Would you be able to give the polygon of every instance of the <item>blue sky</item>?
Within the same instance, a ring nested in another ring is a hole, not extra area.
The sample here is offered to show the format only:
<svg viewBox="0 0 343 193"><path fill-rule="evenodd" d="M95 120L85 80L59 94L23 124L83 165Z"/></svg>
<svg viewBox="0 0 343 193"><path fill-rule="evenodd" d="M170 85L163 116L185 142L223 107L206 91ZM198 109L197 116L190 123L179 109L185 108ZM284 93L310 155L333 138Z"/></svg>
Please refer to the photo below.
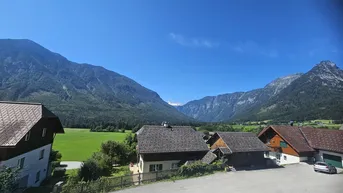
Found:
<svg viewBox="0 0 343 193"><path fill-rule="evenodd" d="M329 59L337 63L339 67L343 68L343 41L341 24L343 18L336 5L325 1L305 0L271 1L239 0L213 1L191 0L159 1L140 0L132 1L106 0L96 1L87 0L25 1L5 0L0 2L0 38L23 38L30 39L55 52L59 53L72 61L102 66L131 78L144 86L157 92L166 101L182 103L208 96L239 91L245 91L262 87L277 77L310 70L319 61Z"/></svg>

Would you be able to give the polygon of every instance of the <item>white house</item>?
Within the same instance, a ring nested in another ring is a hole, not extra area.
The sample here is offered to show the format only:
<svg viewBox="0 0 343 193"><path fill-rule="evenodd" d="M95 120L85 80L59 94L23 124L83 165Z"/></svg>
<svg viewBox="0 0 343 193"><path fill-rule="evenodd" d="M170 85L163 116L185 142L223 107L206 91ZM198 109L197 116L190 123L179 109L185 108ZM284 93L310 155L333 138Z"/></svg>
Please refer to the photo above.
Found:
<svg viewBox="0 0 343 193"><path fill-rule="evenodd" d="M196 131L190 127L186 126L167 126L169 125L159 126L145 125L137 132L138 148L138 156L139 158L138 169L141 174L143 180L147 180L150 176L155 177L154 172L165 171L176 169L182 164L187 161L196 160L201 160L209 150L201 135Z"/></svg>
<svg viewBox="0 0 343 193"><path fill-rule="evenodd" d="M2 102L0 103L0 168L7 167L17 167L19 170L19 188L35 187L39 186L44 179L50 174L49 158L55 133L65 133L58 117L41 104L35 103Z"/></svg>

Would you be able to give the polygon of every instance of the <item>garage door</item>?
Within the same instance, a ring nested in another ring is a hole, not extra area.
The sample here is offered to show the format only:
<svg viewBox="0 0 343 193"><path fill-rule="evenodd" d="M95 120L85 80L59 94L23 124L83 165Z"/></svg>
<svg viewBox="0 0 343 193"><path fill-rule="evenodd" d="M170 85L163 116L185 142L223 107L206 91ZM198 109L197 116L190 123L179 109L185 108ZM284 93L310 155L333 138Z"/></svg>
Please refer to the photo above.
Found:
<svg viewBox="0 0 343 193"><path fill-rule="evenodd" d="M336 167L343 168L342 163L342 158L339 156L332 155L328 154L323 154L323 158L325 162L331 164L331 165Z"/></svg>

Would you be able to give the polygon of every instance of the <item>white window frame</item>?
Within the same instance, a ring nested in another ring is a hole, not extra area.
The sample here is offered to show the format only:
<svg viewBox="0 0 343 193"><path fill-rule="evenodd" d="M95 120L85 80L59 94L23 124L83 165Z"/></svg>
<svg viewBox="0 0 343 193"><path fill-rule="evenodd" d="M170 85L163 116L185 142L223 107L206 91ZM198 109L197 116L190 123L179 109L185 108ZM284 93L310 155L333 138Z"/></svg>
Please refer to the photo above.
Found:
<svg viewBox="0 0 343 193"><path fill-rule="evenodd" d="M149 167L149 172L154 172L161 171L163 170L163 164L150 164ZM152 171L150 169L151 166L153 166L154 170ZM161 165L162 166L160 171L159 169L159 165Z"/></svg>
<svg viewBox="0 0 343 193"><path fill-rule="evenodd" d="M17 166L19 169L23 169L24 167L25 161L25 157L23 157L19 159L17 165Z"/></svg>
<svg viewBox="0 0 343 193"><path fill-rule="evenodd" d="M39 154L39 160L43 159L44 157L45 149L42 149Z"/></svg>
<svg viewBox="0 0 343 193"><path fill-rule="evenodd" d="M42 133L42 134L43 139L46 135L47 128L43 128Z"/></svg>
<svg viewBox="0 0 343 193"><path fill-rule="evenodd" d="M40 172L39 170L36 174L35 184L36 183L40 181Z"/></svg>
<svg viewBox="0 0 343 193"><path fill-rule="evenodd" d="M29 141L30 137L30 132L32 131L28 131L28 132L25 136L25 141Z"/></svg>

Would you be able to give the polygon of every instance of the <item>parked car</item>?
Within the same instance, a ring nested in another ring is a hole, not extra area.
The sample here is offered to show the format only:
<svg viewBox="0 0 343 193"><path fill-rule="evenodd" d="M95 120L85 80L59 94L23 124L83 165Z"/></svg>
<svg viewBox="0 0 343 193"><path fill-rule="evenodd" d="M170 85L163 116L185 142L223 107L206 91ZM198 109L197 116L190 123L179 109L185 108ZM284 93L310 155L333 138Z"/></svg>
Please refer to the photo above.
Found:
<svg viewBox="0 0 343 193"><path fill-rule="evenodd" d="M336 174L337 173L337 169L333 166L327 163L323 162L316 162L314 165L314 171L317 172L323 172L332 174Z"/></svg>

